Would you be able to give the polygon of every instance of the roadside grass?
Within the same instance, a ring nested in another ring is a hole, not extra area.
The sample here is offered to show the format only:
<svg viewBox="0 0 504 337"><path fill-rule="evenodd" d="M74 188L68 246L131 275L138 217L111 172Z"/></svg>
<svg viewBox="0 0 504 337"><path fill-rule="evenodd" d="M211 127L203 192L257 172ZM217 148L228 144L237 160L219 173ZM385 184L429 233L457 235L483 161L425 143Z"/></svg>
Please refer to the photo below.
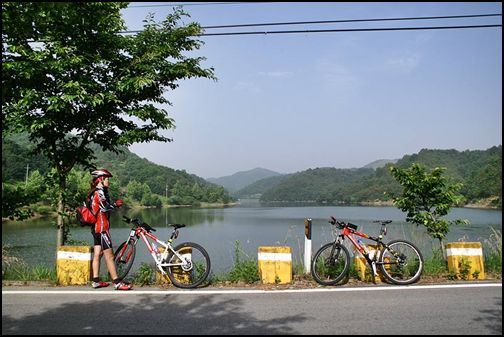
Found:
<svg viewBox="0 0 504 337"><path fill-rule="evenodd" d="M241 247L240 241L235 241L233 264L229 271L217 274L211 273L208 281L208 285L235 284L259 284L260 277L257 259L246 254ZM21 281L45 281L56 285L56 268L39 265L31 266L20 259L11 255L9 251L9 246L2 245L2 280ZM492 233L489 238L483 241L485 271L487 278L502 279L502 235L500 231L492 228ZM424 266L423 277L441 280L449 280L455 277L448 270L447 264L440 249L433 250L433 254L424 260ZM150 285L155 283L155 266L142 263L139 269L127 278L137 285ZM299 281L314 282L310 275L304 274L304 265L300 256L293 261L293 282ZM349 279L358 279L358 274L351 260Z"/></svg>
<svg viewBox="0 0 504 337"><path fill-rule="evenodd" d="M244 282L248 284L251 284L259 281L259 270L257 261L249 256L241 249L240 245L240 241L235 241L234 254L234 263L229 272L222 274L216 275L212 273L210 280L210 284L222 283L223 282L233 283Z"/></svg>
<svg viewBox="0 0 504 337"><path fill-rule="evenodd" d="M484 258L485 266L485 271L500 275L502 276L502 232L491 227L492 233L488 239L483 240L483 245L485 254Z"/></svg>
<svg viewBox="0 0 504 337"><path fill-rule="evenodd" d="M56 272L55 268L48 267L42 265L30 266L23 263L17 263L12 265L4 271L2 273L2 280L32 281L47 281L52 284L56 284Z"/></svg>
<svg viewBox="0 0 504 337"><path fill-rule="evenodd" d="M443 257L442 249L438 248L439 249L433 249L433 253L431 257L424 258L424 266L423 275L428 276L445 276L448 272L448 268L447 261Z"/></svg>

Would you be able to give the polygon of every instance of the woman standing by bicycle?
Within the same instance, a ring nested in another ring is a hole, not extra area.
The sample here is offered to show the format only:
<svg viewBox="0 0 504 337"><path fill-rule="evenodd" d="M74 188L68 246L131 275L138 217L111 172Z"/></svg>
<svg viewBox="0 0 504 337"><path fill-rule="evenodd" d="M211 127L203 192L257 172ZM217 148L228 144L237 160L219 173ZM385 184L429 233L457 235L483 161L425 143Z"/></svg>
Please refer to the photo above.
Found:
<svg viewBox="0 0 504 337"><path fill-rule="evenodd" d="M93 176L92 185L92 189L89 196L91 200L91 207L93 214L96 214L97 220L91 231L94 239L94 255L92 264L93 276L93 281L92 285L94 289L109 286L109 283L100 281L99 276L100 261L101 255L105 255L105 260L109 273L113 280L114 286L116 290L130 290L131 286L123 283L118 277L114 261L114 256L112 248L112 243L110 233L110 220L109 222L110 211L123 205L122 200L118 200L113 204L110 203L109 194L109 179L113 175L106 169L97 169L90 174Z"/></svg>

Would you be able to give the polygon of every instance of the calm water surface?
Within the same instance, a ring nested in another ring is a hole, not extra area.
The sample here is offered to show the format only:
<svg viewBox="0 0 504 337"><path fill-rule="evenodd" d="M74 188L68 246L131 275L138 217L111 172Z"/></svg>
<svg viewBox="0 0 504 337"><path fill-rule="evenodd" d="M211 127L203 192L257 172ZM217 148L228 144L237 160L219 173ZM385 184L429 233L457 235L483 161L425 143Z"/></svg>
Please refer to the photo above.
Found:
<svg viewBox="0 0 504 337"><path fill-rule="evenodd" d="M208 209L191 209L193 208L127 210L111 215L112 228L111 232L114 249L127 238L131 226L121 221L122 215L140 219L158 229L155 233L160 239L168 239L171 232L168 223L184 223L189 226L180 230L180 235L176 242L192 241L203 245L209 253L212 263L212 271L219 273L227 271L233 265L236 242L239 242L240 251L252 258L257 258L257 246L284 245L292 247L294 263L303 261L304 239L304 218L313 218L312 239L313 253L323 244L333 240L333 227L327 222L331 216L360 225L359 230L372 235L378 234L379 225L373 224L372 220L389 219L395 221L388 228L388 239L403 238L410 240L419 246L425 255L429 255L433 246L437 246L437 240L433 241L425 234L425 229L405 222L405 214L393 207L312 207L263 207L257 204L249 204L230 208ZM9 244L12 255L20 257L30 264L55 265L56 231L49 218L23 222L8 222L2 224L2 245ZM492 233L491 227L502 232L502 211L496 210L455 208L447 219L461 218L470 220L470 225L452 226L446 241L477 241L484 242ZM89 228L73 227L71 231L72 239L84 241L91 245L92 240ZM139 242L137 249L137 257L133 269L137 269L141 262L153 262L144 244ZM102 265L102 274L106 271Z"/></svg>

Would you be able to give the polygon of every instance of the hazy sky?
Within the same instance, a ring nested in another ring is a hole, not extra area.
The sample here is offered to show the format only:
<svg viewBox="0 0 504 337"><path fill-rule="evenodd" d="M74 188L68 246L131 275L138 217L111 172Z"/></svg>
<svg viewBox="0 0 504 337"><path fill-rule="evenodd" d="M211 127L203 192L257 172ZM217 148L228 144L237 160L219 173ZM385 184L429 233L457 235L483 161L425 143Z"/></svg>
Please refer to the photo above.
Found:
<svg viewBox="0 0 504 337"><path fill-rule="evenodd" d="M130 147L133 152L156 163L176 169L182 169L205 178L223 176L261 166L285 174L318 167L350 168L363 166L377 159L394 159L417 152L423 148L468 150L485 149L502 143L502 27L494 28L332 33L275 34L200 37L204 45L189 56L206 56L205 67L213 67L218 80L192 79L180 82L180 87L165 95L174 105L166 108L176 123L176 129L162 132L175 140L169 143L136 144ZM183 8L192 16L183 22L197 21L202 26L256 23L457 15L502 13L502 3L312 3L191 3ZM217 29L207 29L207 33L220 32L436 26L502 24L502 17L481 18L349 23ZM151 11L159 22L171 11L170 3L133 3L122 12L129 30L142 30L142 21Z"/></svg>

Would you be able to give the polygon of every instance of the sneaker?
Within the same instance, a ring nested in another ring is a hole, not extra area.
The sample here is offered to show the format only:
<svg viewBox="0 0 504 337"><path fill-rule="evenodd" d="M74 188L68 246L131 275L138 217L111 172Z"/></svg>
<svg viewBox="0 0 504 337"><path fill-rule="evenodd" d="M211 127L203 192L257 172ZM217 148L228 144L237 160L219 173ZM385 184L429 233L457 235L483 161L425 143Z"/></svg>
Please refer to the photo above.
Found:
<svg viewBox="0 0 504 337"><path fill-rule="evenodd" d="M115 289L118 290L131 290L132 288L132 286L128 284L126 284L122 282L121 282L117 284L114 284Z"/></svg>
<svg viewBox="0 0 504 337"><path fill-rule="evenodd" d="M98 281L100 282L94 282L92 283L92 287L96 289L98 288L107 287L111 284L107 282Z"/></svg>

